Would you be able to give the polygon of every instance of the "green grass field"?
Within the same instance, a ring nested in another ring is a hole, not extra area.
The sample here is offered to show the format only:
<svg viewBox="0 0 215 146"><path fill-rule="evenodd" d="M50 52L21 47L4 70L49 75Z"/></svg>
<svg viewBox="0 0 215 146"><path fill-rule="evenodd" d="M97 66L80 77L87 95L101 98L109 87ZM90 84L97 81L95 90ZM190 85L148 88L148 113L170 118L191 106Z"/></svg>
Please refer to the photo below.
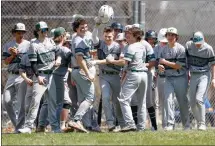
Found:
<svg viewBox="0 0 215 146"><path fill-rule="evenodd" d="M195 130L191 131L179 131L167 132L163 131L153 132L149 131L141 132L117 133L91 133L87 134L81 133L69 133L55 134L49 133L43 134L45 133L35 134L36 133L28 134L2 134L2 144L5 145L98 145L102 144L107 145L177 145L215 145L215 130L210 130L202 132Z"/></svg>

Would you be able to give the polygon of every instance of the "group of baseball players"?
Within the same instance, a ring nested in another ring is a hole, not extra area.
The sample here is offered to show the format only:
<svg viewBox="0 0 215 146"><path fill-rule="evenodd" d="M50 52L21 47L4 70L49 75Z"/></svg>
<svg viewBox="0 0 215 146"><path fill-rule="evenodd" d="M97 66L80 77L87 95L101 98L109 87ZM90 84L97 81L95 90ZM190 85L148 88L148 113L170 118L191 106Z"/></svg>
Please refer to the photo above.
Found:
<svg viewBox="0 0 215 146"><path fill-rule="evenodd" d="M35 125L35 121L38 117L36 132L44 132L47 125L51 125L51 131L55 133L61 133L68 128L87 133L90 131L100 131L97 124L93 124L93 104L96 98L95 93L96 89L94 83L96 76L99 75L99 79L102 102L102 107L104 111L107 126L109 132L144 131L146 128L147 114L150 118L152 131L157 131L157 122L159 113L162 113L162 127L168 131L174 130L175 120L174 114L175 110L174 97L178 101L182 123L184 130L191 129L189 113L189 105L197 122L197 130L206 130L204 98L206 97L207 91L210 84L215 88L215 55L212 47L205 42L203 33L198 31L193 34L192 39L187 42L185 47L178 42L179 36L177 29L173 27L161 29L158 34L154 31L150 30L144 33L142 25L138 24L128 25L124 26L117 22L112 23L111 26L105 26L103 30L103 38L99 37L98 33L103 25L98 17L95 20L95 24L92 34L88 29L88 22L83 16L78 15L72 23L73 34L71 35L62 27L58 27L50 31L51 35L48 38L49 32L49 28L46 22L41 21L36 23L34 33L35 38L29 41L24 39L24 35L26 31L24 23L17 23L12 30L13 40L5 44L3 48L3 59L5 64L8 65L8 79L4 89L3 102L9 117L15 128L15 133L31 133ZM14 98L17 98L18 111L18 115L16 115L13 105Z"/></svg>

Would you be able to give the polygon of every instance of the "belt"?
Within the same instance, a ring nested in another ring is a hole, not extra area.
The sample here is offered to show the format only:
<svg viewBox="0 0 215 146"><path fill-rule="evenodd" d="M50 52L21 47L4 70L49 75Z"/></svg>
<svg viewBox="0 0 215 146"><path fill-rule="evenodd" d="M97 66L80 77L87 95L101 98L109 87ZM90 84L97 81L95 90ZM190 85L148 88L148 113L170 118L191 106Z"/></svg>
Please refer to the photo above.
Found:
<svg viewBox="0 0 215 146"><path fill-rule="evenodd" d="M72 69L80 69L80 67L72 67Z"/></svg>
<svg viewBox="0 0 215 146"><path fill-rule="evenodd" d="M160 78L165 78L167 76L163 75L159 75Z"/></svg>
<svg viewBox="0 0 215 146"><path fill-rule="evenodd" d="M103 75L104 74L113 75L119 75L119 72L109 71L102 70Z"/></svg>
<svg viewBox="0 0 215 146"><path fill-rule="evenodd" d="M19 71L9 71L9 73L18 75L19 73Z"/></svg>
<svg viewBox="0 0 215 146"><path fill-rule="evenodd" d="M45 70L43 71L37 71L40 73L48 74L52 74L53 71L51 70Z"/></svg>
<svg viewBox="0 0 215 146"><path fill-rule="evenodd" d="M145 72L145 70L129 70L132 72Z"/></svg>

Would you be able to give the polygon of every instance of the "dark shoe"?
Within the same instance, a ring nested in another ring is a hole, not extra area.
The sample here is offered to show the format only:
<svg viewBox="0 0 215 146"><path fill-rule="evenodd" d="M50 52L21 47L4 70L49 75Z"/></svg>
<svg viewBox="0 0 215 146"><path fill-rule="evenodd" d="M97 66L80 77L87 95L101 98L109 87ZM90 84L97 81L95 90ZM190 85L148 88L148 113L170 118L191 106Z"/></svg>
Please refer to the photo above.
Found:
<svg viewBox="0 0 215 146"><path fill-rule="evenodd" d="M35 130L36 133L45 132L45 128L46 127L41 126L37 127L36 132Z"/></svg>

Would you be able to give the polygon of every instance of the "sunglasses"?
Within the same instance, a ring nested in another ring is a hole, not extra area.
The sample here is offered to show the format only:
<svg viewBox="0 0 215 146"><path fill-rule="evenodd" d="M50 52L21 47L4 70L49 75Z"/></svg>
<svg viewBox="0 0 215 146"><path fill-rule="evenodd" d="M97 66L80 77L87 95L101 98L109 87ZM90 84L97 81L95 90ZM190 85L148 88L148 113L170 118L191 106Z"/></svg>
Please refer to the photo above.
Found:
<svg viewBox="0 0 215 146"><path fill-rule="evenodd" d="M41 31L43 33L48 31L48 28L42 28Z"/></svg>

